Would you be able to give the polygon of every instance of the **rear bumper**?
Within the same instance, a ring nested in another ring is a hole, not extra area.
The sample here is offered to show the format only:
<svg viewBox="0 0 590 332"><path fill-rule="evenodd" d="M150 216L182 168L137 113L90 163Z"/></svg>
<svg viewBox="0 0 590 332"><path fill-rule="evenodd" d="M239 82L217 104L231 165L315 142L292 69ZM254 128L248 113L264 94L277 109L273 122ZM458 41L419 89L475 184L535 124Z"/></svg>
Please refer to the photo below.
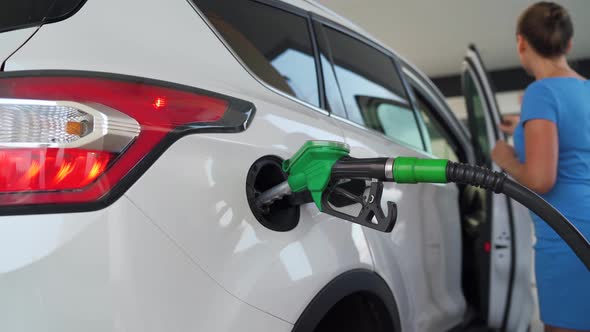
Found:
<svg viewBox="0 0 590 332"><path fill-rule="evenodd" d="M0 331L77 331L237 331L289 331L292 326L239 300L224 290L189 258L183 251L124 196L115 203L99 212L0 217Z"/></svg>

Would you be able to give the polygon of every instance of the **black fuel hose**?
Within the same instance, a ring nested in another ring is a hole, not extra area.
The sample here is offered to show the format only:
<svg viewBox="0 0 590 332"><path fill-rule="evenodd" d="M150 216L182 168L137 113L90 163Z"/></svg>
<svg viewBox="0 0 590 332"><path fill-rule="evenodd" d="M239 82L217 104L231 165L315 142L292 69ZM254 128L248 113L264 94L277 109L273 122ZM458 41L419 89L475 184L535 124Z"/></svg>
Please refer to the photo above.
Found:
<svg viewBox="0 0 590 332"><path fill-rule="evenodd" d="M401 183L413 183L452 182L475 186L498 193L502 193L517 201L528 208L546 222L567 244L590 271L590 244L587 240L571 222L541 197L527 188L509 178L502 172L496 172L486 168L469 164L458 163L440 159L423 159L410 157L357 159L349 157L344 157L333 165L332 170L332 178L372 178L384 181L391 181Z"/></svg>

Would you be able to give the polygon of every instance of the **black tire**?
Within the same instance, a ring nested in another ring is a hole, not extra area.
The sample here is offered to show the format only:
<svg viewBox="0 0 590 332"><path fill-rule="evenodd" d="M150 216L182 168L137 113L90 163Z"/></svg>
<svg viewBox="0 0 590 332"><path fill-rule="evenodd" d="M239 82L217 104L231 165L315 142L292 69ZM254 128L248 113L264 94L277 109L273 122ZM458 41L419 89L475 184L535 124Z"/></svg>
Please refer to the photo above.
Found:
<svg viewBox="0 0 590 332"><path fill-rule="evenodd" d="M362 332L366 331L377 332L390 332L394 331L392 328L391 319L383 307L367 294L355 294L344 299L328 312L328 313L320 322L314 332L329 332L333 331L350 332Z"/></svg>

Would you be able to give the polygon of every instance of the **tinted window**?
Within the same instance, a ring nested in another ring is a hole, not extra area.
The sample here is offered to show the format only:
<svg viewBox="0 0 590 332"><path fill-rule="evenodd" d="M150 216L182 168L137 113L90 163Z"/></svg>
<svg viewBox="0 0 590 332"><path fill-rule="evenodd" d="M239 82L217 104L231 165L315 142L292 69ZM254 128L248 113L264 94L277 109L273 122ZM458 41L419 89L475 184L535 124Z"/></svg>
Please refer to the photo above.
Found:
<svg viewBox="0 0 590 332"><path fill-rule="evenodd" d="M342 95L347 116L350 120L383 133L392 138L402 141L419 149L423 148L419 128L414 114L406 98L402 82L399 76L392 59L387 55L364 43L329 27L324 27L325 35L329 44L334 65L334 70ZM331 94L330 86L326 84L326 95Z"/></svg>
<svg viewBox="0 0 590 332"><path fill-rule="evenodd" d="M44 22L49 22L64 18L79 8L86 0L55 0L51 1L47 0L3 0L0 9L0 31L4 31L26 26L31 25L40 24Z"/></svg>
<svg viewBox="0 0 590 332"><path fill-rule="evenodd" d="M421 121L425 129L424 132L424 141L427 152L428 152L439 158L447 159L456 162L460 161L455 150L455 145L452 140L451 135L438 119L435 115L437 111L436 110L418 91L415 91L417 101L416 103Z"/></svg>
<svg viewBox="0 0 590 332"><path fill-rule="evenodd" d="M387 99L369 96L356 96L357 103L362 111L362 122L367 127L382 133L389 137L407 144L421 150L424 148L420 131L413 111L405 104Z"/></svg>
<svg viewBox="0 0 590 332"><path fill-rule="evenodd" d="M267 83L284 92L319 107L319 98L316 67L307 19L282 10L252 1L206 0L193 0L247 66L259 77Z"/></svg>

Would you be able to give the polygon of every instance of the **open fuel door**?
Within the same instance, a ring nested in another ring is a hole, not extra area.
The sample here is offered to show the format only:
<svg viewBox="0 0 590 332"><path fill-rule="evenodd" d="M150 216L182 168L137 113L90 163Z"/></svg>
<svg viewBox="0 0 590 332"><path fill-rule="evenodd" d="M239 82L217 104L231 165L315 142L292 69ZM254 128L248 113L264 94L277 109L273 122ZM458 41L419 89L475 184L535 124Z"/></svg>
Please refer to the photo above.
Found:
<svg viewBox="0 0 590 332"><path fill-rule="evenodd" d="M480 193L485 207L485 221L478 225L475 252L479 276L479 290L480 309L489 326L506 331L525 331L530 322L533 307L531 284L532 238L532 228L529 215L525 208L507 197L486 192ZM499 128L501 117L496 98L480 56L475 47L471 45L463 62L462 75L462 83L468 117L468 125L478 164L500 171L499 167L491 160L490 152L497 140L506 138Z"/></svg>

